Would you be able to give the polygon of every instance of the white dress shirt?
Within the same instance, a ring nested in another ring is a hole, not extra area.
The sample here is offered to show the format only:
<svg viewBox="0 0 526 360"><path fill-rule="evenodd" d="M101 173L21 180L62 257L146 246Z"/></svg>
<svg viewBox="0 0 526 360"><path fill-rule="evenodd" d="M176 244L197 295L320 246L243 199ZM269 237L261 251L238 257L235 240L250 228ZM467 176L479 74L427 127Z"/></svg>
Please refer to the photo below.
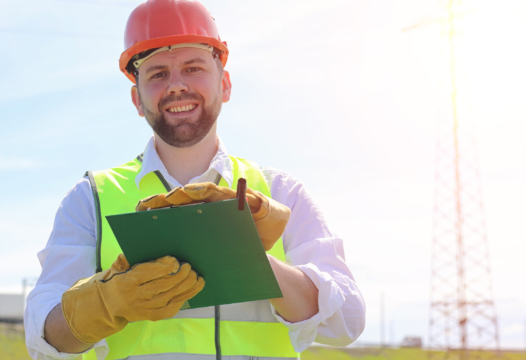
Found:
<svg viewBox="0 0 526 360"><path fill-rule="evenodd" d="M365 327L365 306L363 298L345 261L343 242L329 230L320 211L301 182L286 173L270 167L262 168L273 198L291 209L291 216L282 238L287 263L303 271L313 282L319 290L318 300L319 312L311 318L297 323L289 323L281 317L269 303L276 319L288 328L291 343L297 352L302 352L313 342L336 346L345 346L357 339ZM44 324L49 313L61 300L61 295L79 279L92 276L96 269L96 227L94 199L88 178L83 178L71 189L63 200L57 212L52 232L45 248L37 254L42 267L42 272L35 288L29 294L24 318L27 349L34 360L75 359L79 354L60 353L44 340ZM190 183L214 181L219 173L231 187L233 180L233 166L223 143L219 139L219 148L208 169L205 173L192 179ZM181 186L167 171L156 151L153 136L146 146L141 169L136 179L137 187L146 173L158 170L173 187ZM106 340L93 344L98 360L104 359L109 350Z"/></svg>

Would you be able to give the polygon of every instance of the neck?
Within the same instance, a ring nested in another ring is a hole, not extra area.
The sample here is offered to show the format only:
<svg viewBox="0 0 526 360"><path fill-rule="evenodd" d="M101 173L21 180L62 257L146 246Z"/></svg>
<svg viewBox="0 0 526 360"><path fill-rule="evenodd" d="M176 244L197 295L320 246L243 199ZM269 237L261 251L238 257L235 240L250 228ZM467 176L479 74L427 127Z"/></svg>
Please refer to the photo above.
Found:
<svg viewBox="0 0 526 360"><path fill-rule="evenodd" d="M214 125L206 137L197 144L187 148L178 148L167 144L154 133L156 150L168 173L182 185L188 184L191 179L202 174L207 171L213 158L217 152L218 148L218 141L216 133L216 125Z"/></svg>

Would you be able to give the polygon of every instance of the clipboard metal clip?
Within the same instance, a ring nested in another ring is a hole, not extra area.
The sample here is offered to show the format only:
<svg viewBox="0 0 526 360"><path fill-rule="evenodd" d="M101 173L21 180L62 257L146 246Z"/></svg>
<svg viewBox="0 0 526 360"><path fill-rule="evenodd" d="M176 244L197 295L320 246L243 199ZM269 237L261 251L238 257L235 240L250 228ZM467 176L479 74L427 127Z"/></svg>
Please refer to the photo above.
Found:
<svg viewBox="0 0 526 360"><path fill-rule="evenodd" d="M205 202L199 202L197 203L193 203L181 205L171 205L163 207L157 208L147 208L147 211L156 210L168 209L184 207L190 206L197 205L205 204Z"/></svg>

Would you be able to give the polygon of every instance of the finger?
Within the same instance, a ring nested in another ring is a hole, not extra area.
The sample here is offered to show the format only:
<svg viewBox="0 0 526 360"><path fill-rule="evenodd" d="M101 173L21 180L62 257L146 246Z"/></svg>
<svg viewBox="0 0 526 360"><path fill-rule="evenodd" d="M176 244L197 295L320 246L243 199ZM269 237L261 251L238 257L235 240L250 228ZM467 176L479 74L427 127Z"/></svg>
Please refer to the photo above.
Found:
<svg viewBox="0 0 526 360"><path fill-rule="evenodd" d="M166 201L166 194L156 194L158 195L153 195L147 198L140 200L136 207L137 212L141 211L145 211L149 209L153 209L157 208L166 207L171 205L170 203Z"/></svg>
<svg viewBox="0 0 526 360"><path fill-rule="evenodd" d="M156 321L165 319L170 318L176 315L184 304L184 300L180 302L175 302L158 308L152 311L150 316L149 319L151 321Z"/></svg>
<svg viewBox="0 0 526 360"><path fill-rule="evenodd" d="M185 279L175 286L170 291L174 290L173 291L174 294L177 295L186 291L190 288L197 282L199 277L198 277L197 273L193 270L191 270L188 275Z"/></svg>
<svg viewBox="0 0 526 360"><path fill-rule="evenodd" d="M138 285L143 284L162 277L166 275L177 273L180 267L178 260L172 256L166 256L153 261L147 262L134 265L129 272L125 274L129 277L129 281L131 281Z"/></svg>
<svg viewBox="0 0 526 360"><path fill-rule="evenodd" d="M196 283L197 279L193 278L194 279L182 281L184 282L175 286L169 290L162 293L156 295L145 303L145 307L146 306L151 309L157 309L167 305L175 298L180 294L185 291L192 287L192 285ZM187 278L192 278L192 273L191 275Z"/></svg>
<svg viewBox="0 0 526 360"><path fill-rule="evenodd" d="M190 288L184 292L181 293L171 300L170 299L170 303L175 302L183 302L192 298L200 292L204 288L205 284L203 277L199 277L195 284Z"/></svg>
<svg viewBox="0 0 526 360"><path fill-rule="evenodd" d="M189 289L197 282L198 278L196 273L192 270L184 280L170 289L162 293L157 294L151 301L151 306L155 308L163 306L169 303L172 299L176 297L180 294L183 293Z"/></svg>
<svg viewBox="0 0 526 360"><path fill-rule="evenodd" d="M272 199L265 198L266 202L262 202L261 209L256 214L252 214L253 219L260 238L266 251L270 250L282 235L285 229L291 213L290 209L284 205Z"/></svg>
<svg viewBox="0 0 526 360"><path fill-rule="evenodd" d="M160 320L172 317L176 315L187 300L193 297L203 289L205 283L203 278L199 277L198 281L189 289L184 293L174 298L167 304L163 306L159 306L158 308L153 310L149 319L149 320L154 321Z"/></svg>
<svg viewBox="0 0 526 360"><path fill-rule="evenodd" d="M264 195L257 191L247 188L246 198L252 214L255 214L259 212L262 206L262 202L263 202L267 199Z"/></svg>
<svg viewBox="0 0 526 360"><path fill-rule="evenodd" d="M167 194L166 195L166 201L173 205L182 205L189 204L193 202L193 199L188 196L185 192L183 188L179 187L175 189L174 189Z"/></svg>
<svg viewBox="0 0 526 360"><path fill-rule="evenodd" d="M187 278L191 270L190 264L184 262L180 267L177 273L173 274L169 274L157 279L144 283L140 285L141 290L140 291L144 293L145 298L152 298L159 294L167 291L171 289L182 281Z"/></svg>
<svg viewBox="0 0 526 360"><path fill-rule="evenodd" d="M233 190L225 187L220 187L210 182L205 183L199 183L186 185L184 189L188 196L195 200L199 200L207 202L213 202L231 199L236 198L237 193Z"/></svg>
<svg viewBox="0 0 526 360"><path fill-rule="evenodd" d="M125 256L121 252L118 256L114 263L112 264L111 268L111 272L114 274L120 272L127 271L130 267L128 262Z"/></svg>

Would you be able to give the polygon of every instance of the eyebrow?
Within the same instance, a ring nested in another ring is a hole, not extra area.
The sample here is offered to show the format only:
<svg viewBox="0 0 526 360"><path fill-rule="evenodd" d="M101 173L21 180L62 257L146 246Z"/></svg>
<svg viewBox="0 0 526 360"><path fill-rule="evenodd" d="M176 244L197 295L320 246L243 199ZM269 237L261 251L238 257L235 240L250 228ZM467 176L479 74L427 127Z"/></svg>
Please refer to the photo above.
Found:
<svg viewBox="0 0 526 360"><path fill-rule="evenodd" d="M183 65L187 65L195 63L207 63L202 58L198 57L199 58L196 58L183 62Z"/></svg>
<svg viewBox="0 0 526 360"><path fill-rule="evenodd" d="M149 67L148 67L144 74L147 74L153 71L158 70L162 70L168 68L168 66L164 65L153 65ZM191 59L184 62L183 61L183 65L186 65L198 63L206 64L206 61L199 57L197 58Z"/></svg>
<svg viewBox="0 0 526 360"><path fill-rule="evenodd" d="M165 65L155 65L148 67L145 73L146 74L147 74L155 70L160 70L165 69L168 67Z"/></svg>

